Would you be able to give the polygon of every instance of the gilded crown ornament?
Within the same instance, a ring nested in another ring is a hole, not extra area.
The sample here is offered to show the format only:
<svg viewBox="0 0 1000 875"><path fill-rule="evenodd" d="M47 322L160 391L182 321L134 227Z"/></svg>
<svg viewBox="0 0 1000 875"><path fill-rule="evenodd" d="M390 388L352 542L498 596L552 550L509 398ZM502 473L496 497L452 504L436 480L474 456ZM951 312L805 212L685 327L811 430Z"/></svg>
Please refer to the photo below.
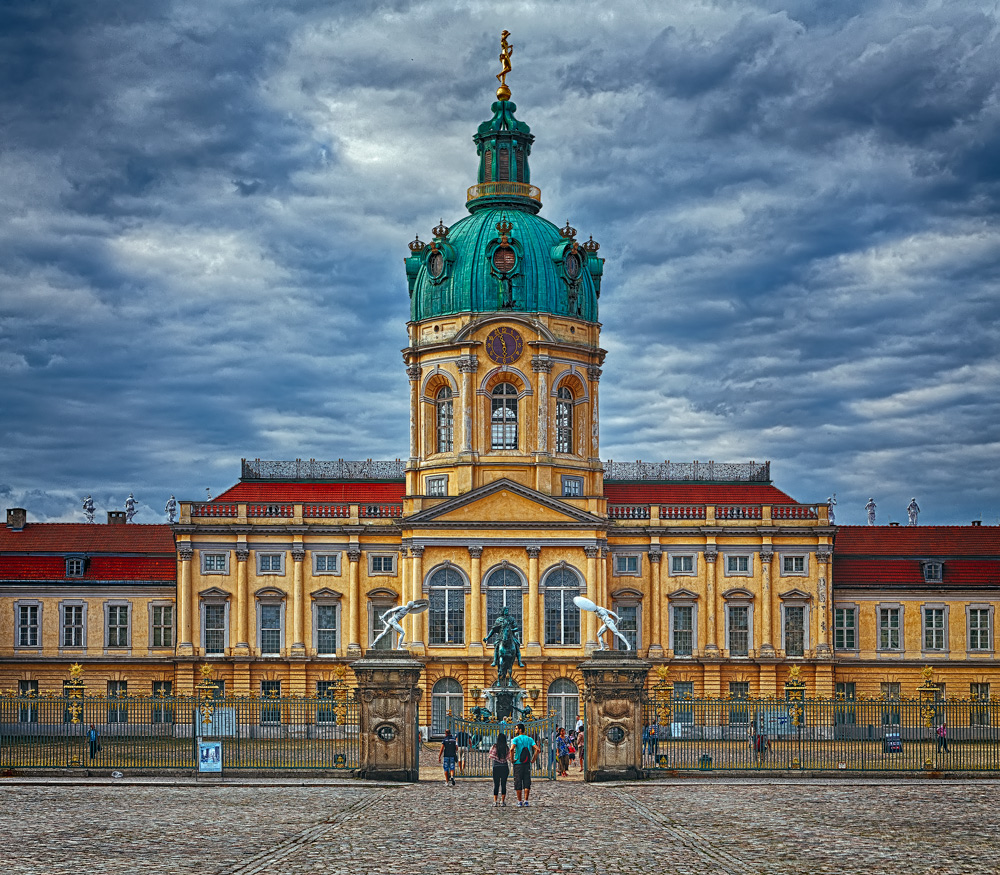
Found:
<svg viewBox="0 0 1000 875"><path fill-rule="evenodd" d="M513 225L503 217L495 226L501 235L501 244L507 244L509 241L509 234L512 229Z"/></svg>
<svg viewBox="0 0 1000 875"><path fill-rule="evenodd" d="M410 251L416 253L423 251L425 247L425 243L419 239L419 235L416 235L414 240L408 244Z"/></svg>
<svg viewBox="0 0 1000 875"><path fill-rule="evenodd" d="M575 238L577 231L576 229L571 227L568 220L564 228L559 229L560 236L568 240Z"/></svg>
<svg viewBox="0 0 1000 875"><path fill-rule="evenodd" d="M595 252L599 250L600 244L593 240L592 236L590 236L589 240L583 244L583 248L589 252Z"/></svg>
<svg viewBox="0 0 1000 875"><path fill-rule="evenodd" d="M509 31L503 30L501 37L501 49L499 57L501 65L501 71L496 77L500 83L496 93L498 100L505 101L510 100L511 92L505 81L506 76L511 70L511 58L514 48L507 39L510 35Z"/></svg>
<svg viewBox="0 0 1000 875"><path fill-rule="evenodd" d="M432 231L436 239L442 239L446 238L449 231L450 230L448 226L444 225L443 218L439 221L439 225L433 228Z"/></svg>

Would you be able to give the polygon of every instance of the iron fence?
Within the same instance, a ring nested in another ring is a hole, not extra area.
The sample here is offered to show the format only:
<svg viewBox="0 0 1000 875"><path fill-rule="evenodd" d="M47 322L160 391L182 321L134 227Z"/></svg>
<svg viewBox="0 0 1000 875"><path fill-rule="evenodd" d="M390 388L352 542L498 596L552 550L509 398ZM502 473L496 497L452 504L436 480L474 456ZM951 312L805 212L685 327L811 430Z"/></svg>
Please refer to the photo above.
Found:
<svg viewBox="0 0 1000 875"><path fill-rule="evenodd" d="M525 733L535 739L541 749L532 769L533 776L555 780L556 774L553 735L556 729L555 716L532 720L527 719L511 722L477 721L449 715L447 725L459 743L459 766L456 772L456 778L492 777L492 765L488 758L489 751L500 732L506 732L508 743L513 736L516 723L521 722L525 724Z"/></svg>
<svg viewBox="0 0 1000 875"><path fill-rule="evenodd" d="M604 481L723 481L770 482L769 462L724 463L695 461L682 463L668 461L660 462L617 462L609 460L604 463Z"/></svg>
<svg viewBox="0 0 1000 875"><path fill-rule="evenodd" d="M285 697L231 697L215 698L181 697L28 696L0 695L0 770L77 768L151 770L195 770L198 741L210 739L222 741L224 771L251 771L350 770L359 768L358 707L345 688L333 696L307 698ZM92 753L86 736L92 724L97 732L99 748Z"/></svg>
<svg viewBox="0 0 1000 875"><path fill-rule="evenodd" d="M367 480L403 480L407 463L399 459L391 460L363 460L355 461L342 459L327 461L311 459L307 460L276 460L242 459L241 480L324 480L328 479Z"/></svg>
<svg viewBox="0 0 1000 875"><path fill-rule="evenodd" d="M798 701L733 699L723 700L654 698L646 704L643 737L643 765L645 769L673 771L738 770L754 771L781 770L895 772L937 770L983 772L1000 771L1000 702L960 700L925 702L914 700L810 700ZM938 731L944 725L943 741Z"/></svg>

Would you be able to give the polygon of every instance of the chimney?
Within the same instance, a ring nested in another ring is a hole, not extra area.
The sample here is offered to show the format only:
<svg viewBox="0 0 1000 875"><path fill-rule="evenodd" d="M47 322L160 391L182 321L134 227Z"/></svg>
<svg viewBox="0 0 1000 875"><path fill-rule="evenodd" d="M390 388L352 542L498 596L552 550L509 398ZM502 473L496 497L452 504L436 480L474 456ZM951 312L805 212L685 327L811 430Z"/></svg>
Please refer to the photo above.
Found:
<svg viewBox="0 0 1000 875"><path fill-rule="evenodd" d="M107 521L109 525L125 525L127 520L125 511L107 511Z"/></svg>
<svg viewBox="0 0 1000 875"><path fill-rule="evenodd" d="M889 526L893 527L897 527L900 526L900 522L891 522L890 521Z"/></svg>
<svg viewBox="0 0 1000 875"><path fill-rule="evenodd" d="M14 531L22 531L26 523L26 509L22 508L8 508L7 513L7 527Z"/></svg>
<svg viewBox="0 0 1000 875"><path fill-rule="evenodd" d="M971 520L971 525L975 527L980 527L982 523L981 520L973 520L972 522ZM9 516L11 512L12 511L8 511Z"/></svg>

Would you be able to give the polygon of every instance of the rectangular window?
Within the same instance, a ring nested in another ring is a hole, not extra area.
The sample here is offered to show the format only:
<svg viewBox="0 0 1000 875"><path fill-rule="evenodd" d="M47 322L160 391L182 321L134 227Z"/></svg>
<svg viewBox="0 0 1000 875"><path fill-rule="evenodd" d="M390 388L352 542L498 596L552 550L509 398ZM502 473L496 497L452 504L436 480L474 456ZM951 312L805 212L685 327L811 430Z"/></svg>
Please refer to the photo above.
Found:
<svg viewBox="0 0 1000 875"><path fill-rule="evenodd" d="M281 654L281 605L269 605L261 604L260 609L260 648L262 656L276 656Z"/></svg>
<svg viewBox="0 0 1000 875"><path fill-rule="evenodd" d="M632 651L636 651L639 645L638 634L639 607L634 605L615 605L615 611L621 619L617 624L619 630L629 643ZM616 638L612 646L616 649L623 649L620 641Z"/></svg>
<svg viewBox="0 0 1000 875"><path fill-rule="evenodd" d="M284 554L279 553L273 554L258 554L258 573L269 574L280 574L283 570L283 562Z"/></svg>
<svg viewBox="0 0 1000 875"><path fill-rule="evenodd" d="M18 709L18 721L24 723L38 723L38 715L37 699L38 695L38 680L18 680L18 695L21 699Z"/></svg>
<svg viewBox="0 0 1000 875"><path fill-rule="evenodd" d="M857 638L855 608L850 607L835 608L834 617L834 649L839 650L857 650Z"/></svg>
<svg viewBox="0 0 1000 875"><path fill-rule="evenodd" d="M82 558L68 558L66 561L66 577L83 577L85 566L85 560Z"/></svg>
<svg viewBox="0 0 1000 875"><path fill-rule="evenodd" d="M173 606L154 606L152 608L152 647L173 647Z"/></svg>
<svg viewBox="0 0 1000 875"><path fill-rule="evenodd" d="M19 647L37 647L39 640L39 605L19 605L17 610L18 624L17 639Z"/></svg>
<svg viewBox="0 0 1000 875"><path fill-rule="evenodd" d="M671 557L671 573L676 574L689 575L694 573L694 555L675 555Z"/></svg>
<svg viewBox="0 0 1000 875"><path fill-rule="evenodd" d="M693 707L689 704L674 704L672 718L672 722L682 724L692 724L694 721L694 716ZM682 702L692 700L694 693L694 685L692 681L678 681L673 684L673 699Z"/></svg>
<svg viewBox="0 0 1000 875"><path fill-rule="evenodd" d="M804 656L805 626L805 608L801 606L784 606L784 647L786 656Z"/></svg>
<svg viewBox="0 0 1000 875"><path fill-rule="evenodd" d="M900 683L896 682L883 682L880 686L881 695L882 699L890 703L898 702L901 697L901 690ZM885 704L882 709L882 721L883 725L896 726L900 725L900 709L898 705L894 704Z"/></svg>
<svg viewBox="0 0 1000 875"><path fill-rule="evenodd" d="M749 556L743 555L738 556L727 556L727 572L734 574L746 574L749 570Z"/></svg>
<svg viewBox="0 0 1000 875"><path fill-rule="evenodd" d="M260 717L261 724L281 724L281 704L279 700L281 695L281 682L277 680L261 680L261 695L262 699Z"/></svg>
<svg viewBox="0 0 1000 875"><path fill-rule="evenodd" d="M835 685L835 699L841 702L853 702L856 697L855 682L837 682ZM837 706L834 711L835 723L841 725L850 725L856 723L856 715L854 705L849 706Z"/></svg>
<svg viewBox="0 0 1000 875"><path fill-rule="evenodd" d="M635 555L616 555L614 558L614 573L617 575L637 575L639 572L639 557Z"/></svg>
<svg viewBox="0 0 1000 875"><path fill-rule="evenodd" d="M945 608L923 608L924 626L924 650L945 650Z"/></svg>
<svg viewBox="0 0 1000 875"><path fill-rule="evenodd" d="M107 648L129 647L129 607L125 605L109 605L107 609Z"/></svg>
<svg viewBox="0 0 1000 875"><path fill-rule="evenodd" d="M571 477L566 476L562 478L562 495L565 497L581 497L583 494L583 478Z"/></svg>
<svg viewBox="0 0 1000 875"><path fill-rule="evenodd" d="M730 605L727 609L727 616L729 627L729 648L730 656L739 657L745 657L749 655L749 606L742 606Z"/></svg>
<svg viewBox="0 0 1000 875"><path fill-rule="evenodd" d="M426 493L428 497L444 497L447 493L447 477L426 477Z"/></svg>
<svg viewBox="0 0 1000 875"><path fill-rule="evenodd" d="M204 609L204 643L206 655L220 655L224 653L225 643L225 604L205 604Z"/></svg>
<svg viewBox="0 0 1000 875"><path fill-rule="evenodd" d="M227 569L227 564L228 554L222 553L206 553L202 555L202 569L204 573L225 573Z"/></svg>
<svg viewBox="0 0 1000 875"><path fill-rule="evenodd" d="M991 650L990 621L990 610L985 608L970 608L969 613L969 650L980 650L987 651Z"/></svg>
<svg viewBox="0 0 1000 875"><path fill-rule="evenodd" d="M691 656L693 651L693 606L674 606L671 609L672 621L673 652L675 656Z"/></svg>
<svg viewBox="0 0 1000 875"><path fill-rule="evenodd" d="M313 556L315 573L340 574L340 553L332 553L330 554L314 554Z"/></svg>
<svg viewBox="0 0 1000 875"><path fill-rule="evenodd" d="M321 699L328 699L328 702L320 702L317 707L316 718L316 723L336 723L335 698L337 694L338 686L335 681L317 681L317 697Z"/></svg>
<svg viewBox="0 0 1000 875"><path fill-rule="evenodd" d="M900 650L900 609L883 607L879 609L879 650Z"/></svg>
<svg viewBox="0 0 1000 875"><path fill-rule="evenodd" d="M84 621L83 617L84 607L80 605L68 605L63 607L62 642L62 647L84 647Z"/></svg>
<svg viewBox="0 0 1000 875"><path fill-rule="evenodd" d="M322 604L316 606L317 640L317 655L336 655L337 649L337 605Z"/></svg>
<svg viewBox="0 0 1000 875"><path fill-rule="evenodd" d="M395 562L396 558L395 554L369 554L369 574L395 574Z"/></svg>
<svg viewBox="0 0 1000 875"><path fill-rule="evenodd" d="M152 681L152 699L151 718L153 724L174 724L174 711L172 702L167 701L172 695L172 681Z"/></svg>
<svg viewBox="0 0 1000 875"><path fill-rule="evenodd" d="M107 723L128 723L126 695L127 697L127 680L107 681L108 718Z"/></svg>
<svg viewBox="0 0 1000 875"><path fill-rule="evenodd" d="M805 572L805 556L783 556L783 573L788 574L801 574Z"/></svg>
<svg viewBox="0 0 1000 875"><path fill-rule="evenodd" d="M942 578L942 565L938 562L927 562L923 563L924 577L925 581L940 581Z"/></svg>
<svg viewBox="0 0 1000 875"><path fill-rule="evenodd" d="M970 683L970 698L974 704L970 709L970 724L986 726L990 724L990 710L989 706L990 692L990 683Z"/></svg>

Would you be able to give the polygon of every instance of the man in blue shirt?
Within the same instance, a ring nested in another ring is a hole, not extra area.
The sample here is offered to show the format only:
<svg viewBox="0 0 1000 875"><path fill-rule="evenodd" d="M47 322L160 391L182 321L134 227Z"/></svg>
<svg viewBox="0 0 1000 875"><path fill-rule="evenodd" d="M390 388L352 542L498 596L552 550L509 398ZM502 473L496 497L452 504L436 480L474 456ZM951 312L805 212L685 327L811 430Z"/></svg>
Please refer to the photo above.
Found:
<svg viewBox="0 0 1000 875"><path fill-rule="evenodd" d="M540 750L536 740L525 734L525 727L523 723L517 723L516 728L517 734L511 739L510 748L510 758L513 763L514 785L518 800L518 807L528 807L531 783L531 769L532 765L539 755Z"/></svg>

